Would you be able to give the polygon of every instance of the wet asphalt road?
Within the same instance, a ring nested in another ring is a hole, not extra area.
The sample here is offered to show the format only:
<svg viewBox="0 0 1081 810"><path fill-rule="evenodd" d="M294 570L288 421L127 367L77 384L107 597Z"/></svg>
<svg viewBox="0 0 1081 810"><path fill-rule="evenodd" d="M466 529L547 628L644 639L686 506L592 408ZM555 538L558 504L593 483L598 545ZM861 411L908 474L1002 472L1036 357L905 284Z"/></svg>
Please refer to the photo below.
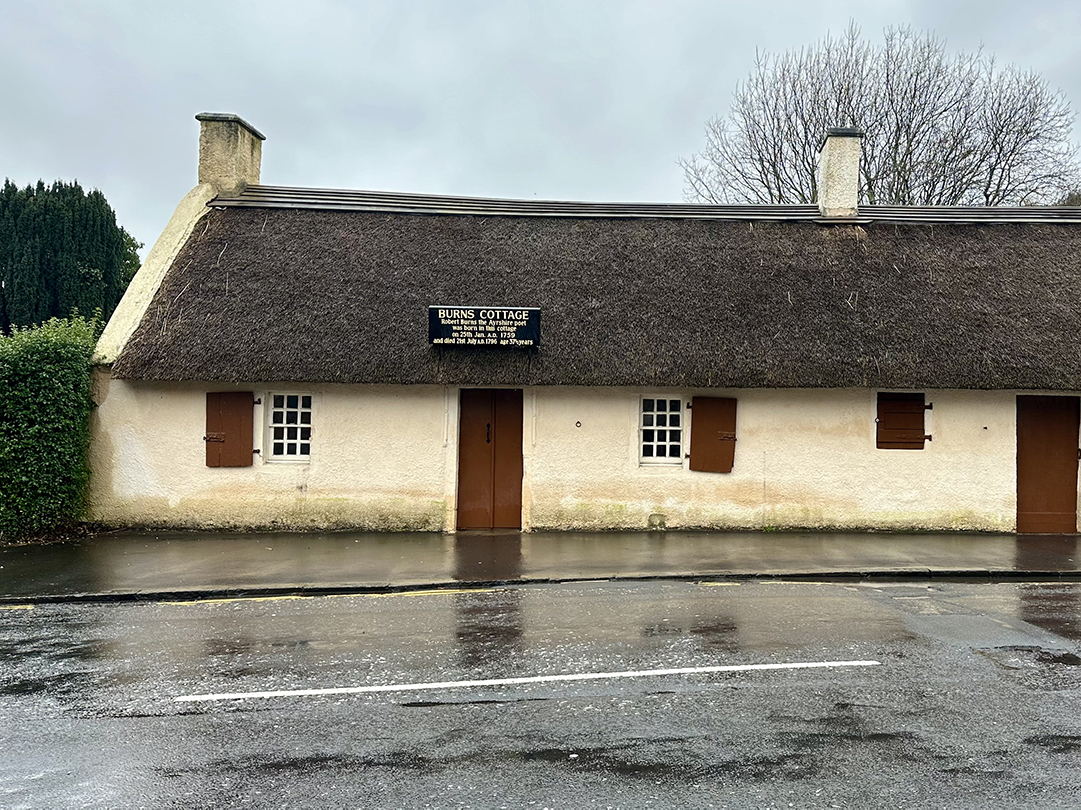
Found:
<svg viewBox="0 0 1081 810"><path fill-rule="evenodd" d="M539 585L479 591L184 603L43 605L0 611L0 806L13 808L140 807L1078 807L1081 792L1081 585L934 582L824 584L771 582L717 585L676 582ZM424 683L671 668L868 660L877 666L668 675L366 693L181 702L176 697L222 693Z"/></svg>

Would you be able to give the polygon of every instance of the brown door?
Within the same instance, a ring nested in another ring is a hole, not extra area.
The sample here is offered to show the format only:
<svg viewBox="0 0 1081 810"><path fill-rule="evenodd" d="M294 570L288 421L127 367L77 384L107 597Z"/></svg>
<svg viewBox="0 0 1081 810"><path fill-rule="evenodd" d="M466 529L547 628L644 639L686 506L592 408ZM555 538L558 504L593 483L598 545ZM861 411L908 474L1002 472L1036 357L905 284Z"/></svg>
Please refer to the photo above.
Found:
<svg viewBox="0 0 1081 810"><path fill-rule="evenodd" d="M462 389L460 397L460 416L457 524L459 529L494 528L521 528L523 460L522 455L523 423L523 392L519 390L497 389Z"/></svg>
<svg viewBox="0 0 1081 810"><path fill-rule="evenodd" d="M1017 532L1022 533L1074 533L1077 529L1079 415L1081 417L1081 400L1077 397L1049 396L1017 396Z"/></svg>

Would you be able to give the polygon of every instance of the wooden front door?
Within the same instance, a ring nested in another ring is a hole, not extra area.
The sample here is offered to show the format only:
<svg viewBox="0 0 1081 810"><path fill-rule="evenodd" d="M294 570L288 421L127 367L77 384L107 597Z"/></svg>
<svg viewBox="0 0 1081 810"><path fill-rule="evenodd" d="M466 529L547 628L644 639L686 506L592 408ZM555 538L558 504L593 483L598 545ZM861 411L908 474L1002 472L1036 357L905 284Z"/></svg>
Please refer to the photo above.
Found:
<svg viewBox="0 0 1081 810"><path fill-rule="evenodd" d="M458 529L501 528L519 529L521 525L523 463L523 392L519 390L497 389L463 389L460 394L460 412L457 523Z"/></svg>
<svg viewBox="0 0 1081 810"><path fill-rule="evenodd" d="M1081 414L1081 398L1062 396L1017 396L1017 533L1074 533L1077 529L1079 418Z"/></svg>

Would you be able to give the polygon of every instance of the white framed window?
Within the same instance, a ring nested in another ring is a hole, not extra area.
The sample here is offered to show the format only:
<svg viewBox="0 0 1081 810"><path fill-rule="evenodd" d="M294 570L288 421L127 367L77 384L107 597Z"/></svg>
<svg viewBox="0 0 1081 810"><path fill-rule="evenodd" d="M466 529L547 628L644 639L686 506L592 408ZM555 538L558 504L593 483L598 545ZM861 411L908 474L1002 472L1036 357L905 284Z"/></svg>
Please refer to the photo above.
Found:
<svg viewBox="0 0 1081 810"><path fill-rule="evenodd" d="M270 407L266 409L267 417L267 434L268 460L289 461L310 461L312 436L312 395L303 393L280 393L272 392L267 395Z"/></svg>
<svg viewBox="0 0 1081 810"><path fill-rule="evenodd" d="M683 416L683 404L681 398L668 396L643 396L641 400L639 430L640 462L644 464L682 464L684 427Z"/></svg>

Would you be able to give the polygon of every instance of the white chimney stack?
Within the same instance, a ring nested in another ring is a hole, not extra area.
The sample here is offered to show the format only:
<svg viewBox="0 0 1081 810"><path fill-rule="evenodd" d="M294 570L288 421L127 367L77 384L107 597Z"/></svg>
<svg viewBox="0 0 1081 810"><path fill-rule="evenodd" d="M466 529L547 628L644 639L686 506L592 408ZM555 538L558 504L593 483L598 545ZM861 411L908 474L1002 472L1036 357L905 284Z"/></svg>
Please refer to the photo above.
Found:
<svg viewBox="0 0 1081 810"><path fill-rule="evenodd" d="M831 218L856 218L858 211L858 200L861 141L864 135L862 131L852 128L832 127L827 130L819 158L818 173L818 203L821 216Z"/></svg>
<svg viewBox="0 0 1081 810"><path fill-rule="evenodd" d="M195 116L201 125L199 143L198 183L211 185L218 191L241 191L248 185L256 185L260 183L261 144L265 137L251 125L236 115L221 113L200 113Z"/></svg>

